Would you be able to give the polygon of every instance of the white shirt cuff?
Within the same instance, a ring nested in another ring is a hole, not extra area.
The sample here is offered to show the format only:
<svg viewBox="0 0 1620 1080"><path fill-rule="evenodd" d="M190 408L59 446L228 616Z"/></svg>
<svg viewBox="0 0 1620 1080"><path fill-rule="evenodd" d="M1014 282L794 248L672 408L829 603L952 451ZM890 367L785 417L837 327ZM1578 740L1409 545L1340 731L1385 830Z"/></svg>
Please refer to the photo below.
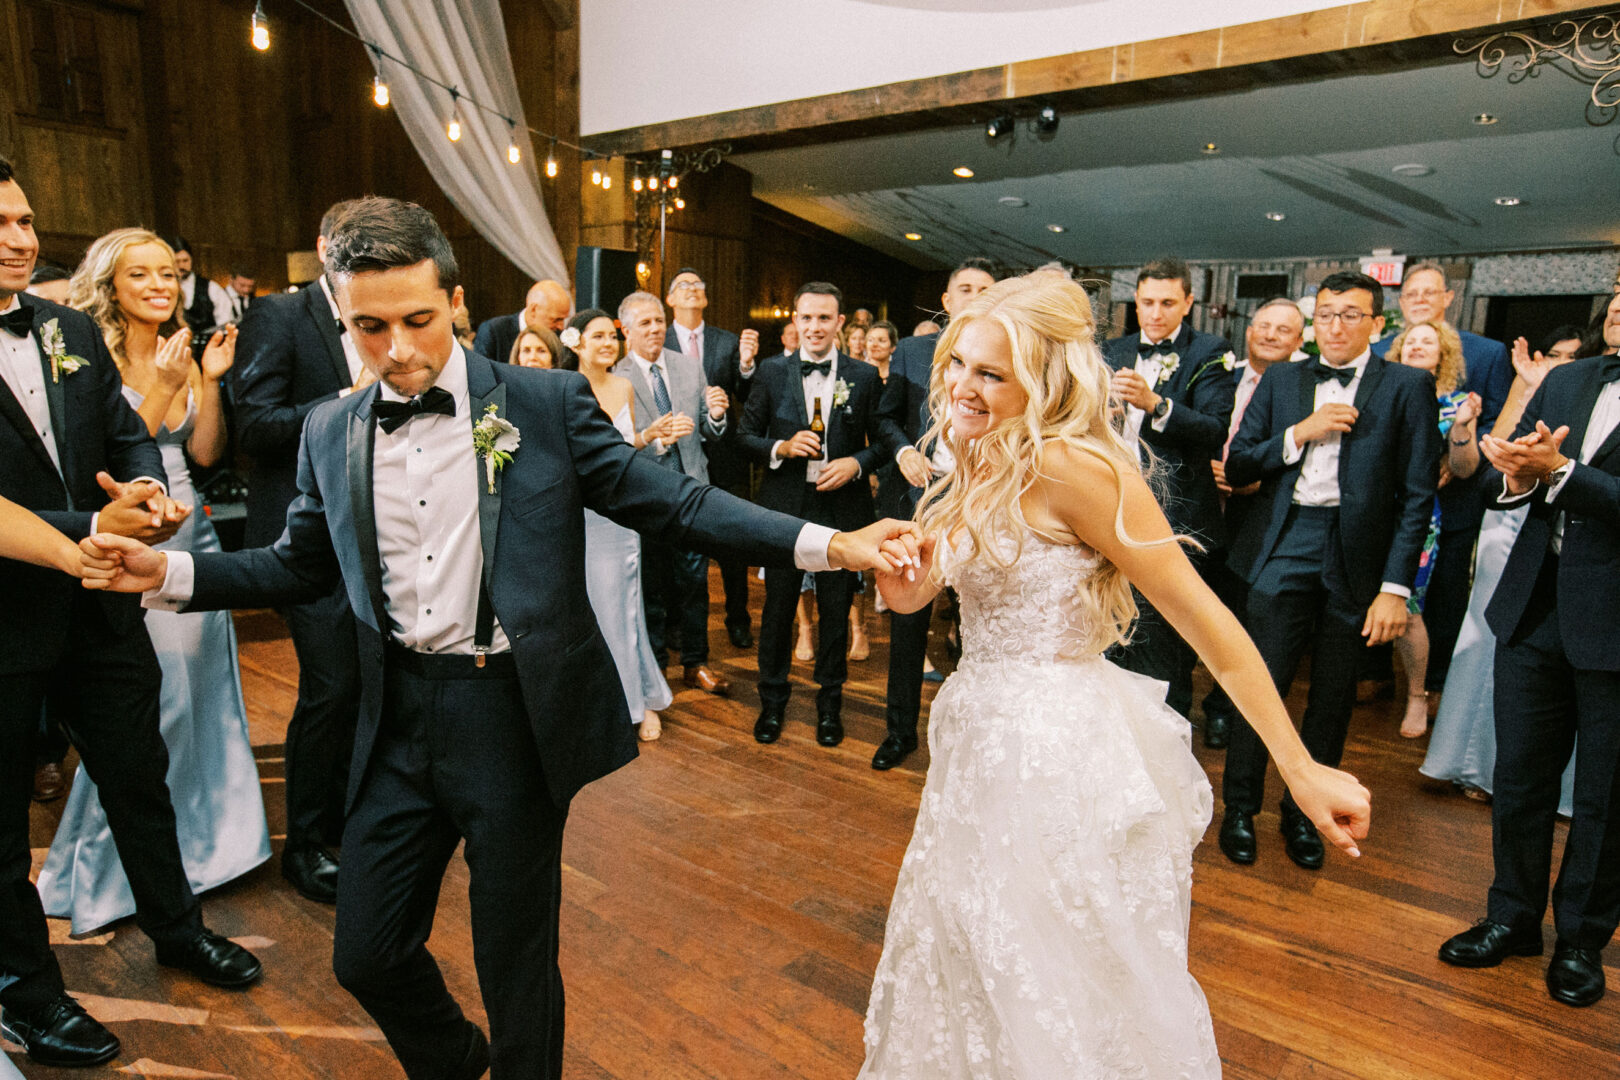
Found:
<svg viewBox="0 0 1620 1080"><path fill-rule="evenodd" d="M814 573L829 571L833 569L828 556L829 545L837 530L810 523L806 523L802 527L795 544L795 563L799 569Z"/></svg>
<svg viewBox="0 0 1620 1080"><path fill-rule="evenodd" d="M757 361L751 361L745 364L739 362L739 372L742 378L747 379L751 379L756 371L757 365Z"/></svg>
<svg viewBox="0 0 1620 1080"><path fill-rule="evenodd" d="M133 479L131 483L149 482L157 485L166 497L168 494L168 487L165 479L143 475Z"/></svg>
<svg viewBox="0 0 1620 1080"><path fill-rule="evenodd" d="M98 523L99 525L99 511L93 513L91 518L88 535L93 536L99 532Z"/></svg>
<svg viewBox="0 0 1620 1080"><path fill-rule="evenodd" d="M167 552L165 579L159 587L142 593L142 606L153 610L180 611L191 600L194 589L194 563L191 553L182 551Z"/></svg>
<svg viewBox="0 0 1620 1080"><path fill-rule="evenodd" d="M1155 430L1162 433L1173 409L1173 403L1170 399L1166 398L1166 409L1163 416L1151 420L1151 427Z"/></svg>
<svg viewBox="0 0 1620 1080"><path fill-rule="evenodd" d="M1504 477L1501 496L1498 501L1503 504L1508 505L1517 504L1532 497L1541 487L1539 482L1529 490L1520 494L1514 494L1509 490L1506 478ZM1548 499L1551 501L1551 494ZM1561 488L1562 483L1558 486Z"/></svg>
<svg viewBox="0 0 1620 1080"><path fill-rule="evenodd" d="M1572 466L1559 480L1556 484L1549 488L1545 498L1546 502L1550 504L1556 500L1573 475L1575 470Z"/></svg>
<svg viewBox="0 0 1620 1080"><path fill-rule="evenodd" d="M1381 584L1380 592L1399 596L1405 599L1410 599L1412 592L1410 587L1389 582L1385 582Z"/></svg>
<svg viewBox="0 0 1620 1080"><path fill-rule="evenodd" d="M1285 430L1284 437L1283 460L1285 464L1292 465L1301 459L1303 455L1303 449L1299 447L1295 440L1295 426L1290 426Z"/></svg>
<svg viewBox="0 0 1620 1080"><path fill-rule="evenodd" d="M771 459L769 463L769 468L774 469L778 469L782 464L784 459L779 456L780 449L784 444L785 440L778 440L773 445L771 451Z"/></svg>

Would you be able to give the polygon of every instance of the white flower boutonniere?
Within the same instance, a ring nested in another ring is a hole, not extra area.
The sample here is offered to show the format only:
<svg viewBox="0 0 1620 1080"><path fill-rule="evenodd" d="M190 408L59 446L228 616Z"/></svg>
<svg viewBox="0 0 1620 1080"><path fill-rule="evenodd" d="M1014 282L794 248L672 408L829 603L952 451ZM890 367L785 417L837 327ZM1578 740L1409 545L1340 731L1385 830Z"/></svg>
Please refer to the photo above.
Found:
<svg viewBox="0 0 1620 1080"><path fill-rule="evenodd" d="M498 406L492 403L485 408L485 414L473 428L473 440L476 453L484 458L489 493L494 494L496 490L496 473L509 464L520 445L521 434L518 428L509 421L497 415Z"/></svg>
<svg viewBox="0 0 1620 1080"><path fill-rule="evenodd" d="M1227 351L1217 361L1224 370L1229 372L1233 370L1236 364L1235 355L1233 351Z"/></svg>
<svg viewBox="0 0 1620 1080"><path fill-rule="evenodd" d="M1179 354L1172 352L1164 355L1161 361L1160 371L1155 386L1161 386L1168 381L1179 367L1180 358Z"/></svg>
<svg viewBox="0 0 1620 1080"><path fill-rule="evenodd" d="M835 385L832 400L833 407L843 407L848 401L850 393L850 389L846 381L840 378Z"/></svg>
<svg viewBox="0 0 1620 1080"><path fill-rule="evenodd" d="M52 318L39 327L39 339L51 363L52 383L58 383L62 374L71 375L89 363L86 359L66 352L65 340L58 324L58 319Z"/></svg>
<svg viewBox="0 0 1620 1080"><path fill-rule="evenodd" d="M581 335L579 329L575 327L568 327L561 334L559 339L563 345L571 349L577 348L581 339Z"/></svg>

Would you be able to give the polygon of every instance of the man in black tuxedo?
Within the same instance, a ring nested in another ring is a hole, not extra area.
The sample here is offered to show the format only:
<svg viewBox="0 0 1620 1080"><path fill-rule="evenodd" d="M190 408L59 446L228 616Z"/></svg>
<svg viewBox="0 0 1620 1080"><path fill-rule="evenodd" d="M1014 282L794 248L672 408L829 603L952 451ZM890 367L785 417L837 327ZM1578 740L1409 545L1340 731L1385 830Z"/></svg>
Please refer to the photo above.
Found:
<svg viewBox="0 0 1620 1080"><path fill-rule="evenodd" d="M1236 384L1234 353L1226 339L1194 330L1186 320L1194 303L1190 268L1180 259L1166 258L1147 263L1138 273L1135 302L1140 332L1108 341L1102 351L1114 374L1110 392L1122 403L1123 434L1156 457L1159 502L1174 530L1198 539L1204 550L1189 549L1189 557L1207 580L1226 543L1226 529L1210 461L1219 457L1227 435ZM1137 593L1139 616L1130 642L1113 650L1110 657L1123 667L1169 683L1167 703L1184 716L1191 715L1192 675L1197 656L1160 614Z"/></svg>
<svg viewBox="0 0 1620 1080"><path fill-rule="evenodd" d="M704 312L708 305L707 285L695 269L681 268L671 280L666 299L674 316L663 343L666 349L693 357L701 361L708 384L724 391L730 402L730 423L722 438L704 442L710 483L744 499L751 495L751 461L736 447L736 433L756 365L759 346L758 331L747 328L740 335L706 324ZM748 602L748 565L729 559L718 562L725 599L725 623L729 639L737 649L754 646Z"/></svg>
<svg viewBox="0 0 1620 1080"><path fill-rule="evenodd" d="M244 542L250 548L272 544L284 527L287 509L298 493L296 470L300 435L309 413L318 405L363 389L374 380L340 317L330 281L325 274L296 294L268 294L249 310L238 339L238 362L233 369L240 447L251 459ZM278 611L288 627L298 661L298 698L285 735L286 838L281 861L283 875L306 899L335 903L339 862L327 845L341 837L344 797L359 701L359 671L353 619L345 592L336 589L308 603L282 605ZM326 245L347 202L331 206L321 220L315 248L324 266Z"/></svg>
<svg viewBox="0 0 1620 1080"><path fill-rule="evenodd" d="M201 338L204 344L215 323L214 313L216 304L229 304L222 287L195 272L193 255L186 240L178 234L165 238L174 252L176 268L180 274L181 302L187 323L194 335L194 348L200 356L200 346L195 339Z"/></svg>
<svg viewBox="0 0 1620 1080"><path fill-rule="evenodd" d="M526 295L525 306L522 311L485 320L478 327L474 341L474 351L492 360L508 363L513 345L524 326L546 327L558 335L562 332L572 311L572 298L566 286L548 278L534 283Z"/></svg>
<svg viewBox="0 0 1620 1080"><path fill-rule="evenodd" d="M1432 510L1441 446L1434 379L1428 372L1372 357L1368 344L1382 324L1382 286L1364 273L1331 274L1321 285L1314 310L1320 361L1271 365L1257 384L1225 463L1226 481L1235 489L1260 481L1254 504L1231 546L1230 565L1250 586L1246 624L1282 696L1286 697L1299 660L1309 646L1312 654L1309 695L1300 733L1305 746L1320 764L1339 765L1354 699L1357 661L1364 647L1390 642L1405 631L1408 604ZM1250 725L1240 719L1232 733L1223 780L1225 812L1220 832L1220 848L1234 863L1251 864L1257 856L1253 819L1263 800L1267 752ZM1315 828L1285 794L1281 826L1288 855L1302 868L1318 869L1324 860L1323 845Z"/></svg>
<svg viewBox="0 0 1620 1080"><path fill-rule="evenodd" d="M0 803L0 1028L44 1065L95 1065L117 1056L120 1043L66 994L36 889L30 880L29 815L37 732L47 695L57 704L89 775L95 780L135 899L138 925L155 942L159 963L184 968L215 984L239 986L258 978L259 964L248 952L206 930L182 864L166 777L169 759L159 729L160 669L138 604L132 598L93 595L60 573L0 559ZM7 161L0 157L0 495L29 509L75 541L97 530L158 541L170 537L189 511L166 498L161 455L142 422L121 395L121 378L97 326L83 313L23 294L38 250L31 208Z"/></svg>
<svg viewBox="0 0 1620 1080"><path fill-rule="evenodd" d="M1511 440L1485 436L1486 492L1495 508L1531 506L1485 614L1497 640L1494 707L1497 741L1492 808L1494 876L1484 921L1445 942L1440 951L1442 961L1464 967L1493 966L1509 955L1540 955L1562 772L1575 755L1573 814L1552 896L1556 943L1545 981L1552 999L1577 1007L1595 1003L1606 989L1601 954L1620 921L1620 576L1620 325L1620 302L1617 295L1603 325L1606 354L1553 368L1527 406Z"/></svg>
<svg viewBox="0 0 1620 1080"><path fill-rule="evenodd" d="M934 472L930 456L918 446L934 421L927 398L939 332L904 339L893 354L878 411L885 455L894 458L909 485L907 507L914 515L917 502ZM927 641L933 610L932 601L909 615L890 611L890 646L886 695L886 736L873 756L872 767L881 771L893 768L918 746L918 725ZM953 314L996 281L998 271L991 259L972 257L960 262L950 275L941 302L946 315Z"/></svg>
<svg viewBox="0 0 1620 1080"><path fill-rule="evenodd" d="M767 465L759 495L760 505L844 531L858 530L875 519L868 476L883 460L882 438L876 415L882 383L875 368L837 352L837 334L843 323L841 292L832 283L812 282L800 287L793 303L800 343L798 353L764 361L754 377L737 442L744 452ZM794 614L803 574L784 558L763 562L766 592L758 650L760 713L754 729L756 741L769 744L779 739L788 700ZM848 622L855 575L834 569L815 574L819 628L814 671L817 684L817 741L824 746L838 746L844 734L841 718L842 687L847 677ZM820 437L810 428L819 415L824 429Z"/></svg>
<svg viewBox="0 0 1620 1080"><path fill-rule="evenodd" d="M379 384L311 411L300 450L298 495L275 547L214 554L158 553L100 535L86 548L111 554L88 565L122 591L150 590L147 604L197 609L274 604L324 595L340 580L355 611L362 676L362 708L350 785L334 943L336 976L376 1020L412 1080L476 1078L491 1067L496 1080L561 1076L564 1006L557 956L562 834L570 800L580 788L635 758L636 741L618 675L585 593L583 508L589 507L627 527L683 546L817 568L877 565L879 543L914 531L892 522L853 537L760 509L637 456L604 415L583 376L494 363L455 344L451 314L462 298L452 247L430 214L413 204L369 197L348 207L327 247L327 264L347 326ZM493 1038L465 1019L427 948L444 868L463 838L470 871L474 957Z"/></svg>

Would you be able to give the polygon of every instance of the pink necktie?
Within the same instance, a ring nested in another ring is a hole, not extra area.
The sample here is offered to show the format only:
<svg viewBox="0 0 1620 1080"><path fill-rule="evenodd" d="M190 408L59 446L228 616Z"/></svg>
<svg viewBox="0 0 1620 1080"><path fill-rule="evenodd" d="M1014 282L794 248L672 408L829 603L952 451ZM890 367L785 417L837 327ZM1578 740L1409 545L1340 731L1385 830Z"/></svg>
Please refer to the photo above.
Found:
<svg viewBox="0 0 1620 1080"><path fill-rule="evenodd" d="M701 340L697 332L693 331L687 336L688 346L688 354L694 358L701 361L702 357Z"/></svg>

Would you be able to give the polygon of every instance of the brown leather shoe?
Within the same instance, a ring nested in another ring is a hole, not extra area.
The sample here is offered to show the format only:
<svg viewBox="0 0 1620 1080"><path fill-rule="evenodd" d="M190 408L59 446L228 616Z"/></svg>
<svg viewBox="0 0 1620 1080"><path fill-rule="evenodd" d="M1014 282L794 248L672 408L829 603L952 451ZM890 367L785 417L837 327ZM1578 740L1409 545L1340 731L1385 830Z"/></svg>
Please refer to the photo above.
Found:
<svg viewBox="0 0 1620 1080"><path fill-rule="evenodd" d="M35 773L32 797L35 802L46 803L61 798L66 790L66 783L59 762L47 762L38 766Z"/></svg>
<svg viewBox="0 0 1620 1080"><path fill-rule="evenodd" d="M684 683L687 687L699 689L715 695L726 695L730 691L731 684L729 679L711 670L707 665L700 664L685 667Z"/></svg>

